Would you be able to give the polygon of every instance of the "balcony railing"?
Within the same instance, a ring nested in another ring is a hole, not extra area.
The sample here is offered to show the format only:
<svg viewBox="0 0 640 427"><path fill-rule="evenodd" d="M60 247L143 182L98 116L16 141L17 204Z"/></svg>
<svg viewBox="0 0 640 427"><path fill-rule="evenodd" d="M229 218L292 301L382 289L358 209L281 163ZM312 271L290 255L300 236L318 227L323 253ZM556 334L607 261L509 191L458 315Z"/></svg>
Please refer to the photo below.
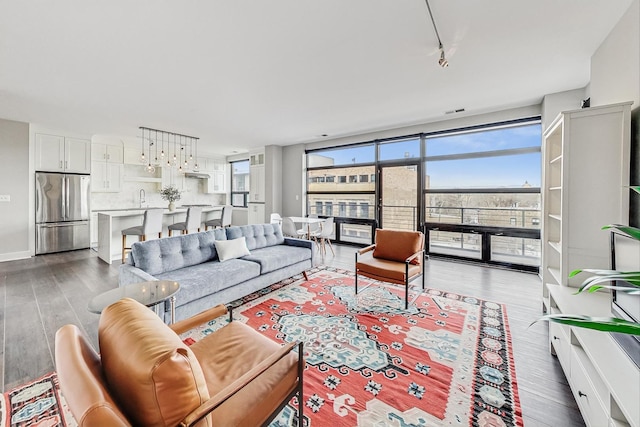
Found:
<svg viewBox="0 0 640 427"><path fill-rule="evenodd" d="M540 229L540 209L532 208L506 208L498 207L484 208L433 206L428 206L426 209L426 216L425 221L431 223L458 224L467 224L484 226L503 227L529 228Z"/></svg>

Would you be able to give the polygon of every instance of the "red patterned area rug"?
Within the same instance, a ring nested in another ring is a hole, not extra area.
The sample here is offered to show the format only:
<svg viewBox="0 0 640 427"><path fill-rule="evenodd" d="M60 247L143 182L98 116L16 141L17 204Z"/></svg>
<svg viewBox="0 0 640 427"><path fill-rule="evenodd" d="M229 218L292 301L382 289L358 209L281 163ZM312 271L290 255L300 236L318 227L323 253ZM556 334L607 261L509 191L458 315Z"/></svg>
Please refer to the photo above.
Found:
<svg viewBox="0 0 640 427"><path fill-rule="evenodd" d="M309 282L297 277L283 281L232 303L235 320L243 321L278 342L304 341L306 362L304 396L306 426L395 426L399 427L458 426L498 427L523 425L515 375L510 336L505 308L500 304L431 289L420 294L414 293L415 303L404 311L404 293L401 287L376 283L354 296L352 272L327 268L313 270ZM76 425L60 394L55 373L6 393L0 406L0 426L35 426ZM297 425L296 398L272 423L272 427ZM218 319L184 337L186 342L199 339L223 325L227 320Z"/></svg>

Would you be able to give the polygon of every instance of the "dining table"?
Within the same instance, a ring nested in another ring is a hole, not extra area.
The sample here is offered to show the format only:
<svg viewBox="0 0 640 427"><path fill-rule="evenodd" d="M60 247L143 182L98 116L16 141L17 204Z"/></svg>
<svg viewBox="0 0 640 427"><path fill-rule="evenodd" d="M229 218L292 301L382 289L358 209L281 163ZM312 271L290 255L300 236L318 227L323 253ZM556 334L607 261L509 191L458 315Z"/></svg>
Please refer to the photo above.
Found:
<svg viewBox="0 0 640 427"><path fill-rule="evenodd" d="M306 232L306 238L310 240L310 235L311 229L310 231L311 224L318 224L324 222L324 219L315 217L304 217L292 216L294 217L290 217L290 218L294 223L303 225L303 227L306 223L307 234Z"/></svg>

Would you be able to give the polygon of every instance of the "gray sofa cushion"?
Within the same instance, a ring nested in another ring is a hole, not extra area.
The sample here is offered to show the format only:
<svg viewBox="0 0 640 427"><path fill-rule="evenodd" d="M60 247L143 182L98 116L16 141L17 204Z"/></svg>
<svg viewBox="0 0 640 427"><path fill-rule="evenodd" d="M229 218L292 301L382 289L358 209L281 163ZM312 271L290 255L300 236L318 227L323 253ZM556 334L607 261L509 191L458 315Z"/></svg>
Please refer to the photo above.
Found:
<svg viewBox="0 0 640 427"><path fill-rule="evenodd" d="M279 224L254 224L256 225L251 225L231 227L226 229L227 237L228 240L236 239L244 236L246 238L247 248L251 251L270 246L278 245L284 243L284 238Z"/></svg>
<svg viewBox="0 0 640 427"><path fill-rule="evenodd" d="M260 265L254 262L240 259L231 259L224 262L212 261L156 275L155 277L160 280L170 280L180 282L180 290L176 295L176 305L179 306L225 289L259 276L260 274Z"/></svg>
<svg viewBox="0 0 640 427"><path fill-rule="evenodd" d="M252 250L250 255L244 256L242 260L249 260L260 264L261 269L260 272L264 274L302 261L311 259L311 250L293 246L281 245Z"/></svg>
<svg viewBox="0 0 640 427"><path fill-rule="evenodd" d="M162 273L214 260L217 254L215 249L214 240L226 240L225 229L215 229L207 232L183 235L134 243L131 252L135 266L148 273L155 276Z"/></svg>

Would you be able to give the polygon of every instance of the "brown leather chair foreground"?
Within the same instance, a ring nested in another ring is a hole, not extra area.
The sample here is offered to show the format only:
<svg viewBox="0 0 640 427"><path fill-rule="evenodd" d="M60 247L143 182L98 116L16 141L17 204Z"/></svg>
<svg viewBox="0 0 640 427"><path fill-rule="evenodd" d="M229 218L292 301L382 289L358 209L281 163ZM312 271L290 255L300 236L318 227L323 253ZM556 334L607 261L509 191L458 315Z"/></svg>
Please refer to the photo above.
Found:
<svg viewBox="0 0 640 427"><path fill-rule="evenodd" d="M422 289L425 289L425 276L424 237L423 233L416 231L405 231L386 229L376 229L375 243L356 252L355 259L356 264L355 281L355 293L358 294L358 274L375 280L405 285L405 310L408 306L409 283L422 274Z"/></svg>
<svg viewBox="0 0 640 427"><path fill-rule="evenodd" d="M61 390L79 426L258 426L268 424L294 395L298 394L298 423L302 426L302 391L304 362L301 342L281 346L242 323L233 321L190 346L185 345L179 335L226 313L226 307L220 305L172 325L166 325L151 310L131 299L123 299L106 308L101 315L99 326L100 357L75 325L65 325L57 331L55 345L56 366ZM297 353L291 350L297 345Z"/></svg>

